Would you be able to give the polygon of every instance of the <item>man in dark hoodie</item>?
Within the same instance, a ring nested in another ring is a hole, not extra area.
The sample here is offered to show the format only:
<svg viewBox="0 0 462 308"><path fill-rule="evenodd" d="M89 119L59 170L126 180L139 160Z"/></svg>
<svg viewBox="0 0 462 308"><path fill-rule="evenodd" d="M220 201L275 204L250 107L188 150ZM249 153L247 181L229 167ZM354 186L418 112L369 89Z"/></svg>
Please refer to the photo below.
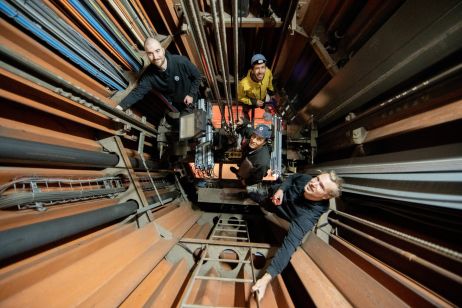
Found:
<svg viewBox="0 0 462 308"><path fill-rule="evenodd" d="M243 159L240 164L240 168L231 167L230 170L238 176L244 186L250 186L261 183L270 168L270 160L271 158L269 146L267 142L271 136L271 132L268 126L263 124L259 124L253 129L246 118L242 118L238 124L237 132L243 136L242 149L243 147Z"/></svg>
<svg viewBox="0 0 462 308"><path fill-rule="evenodd" d="M144 45L148 57L151 63L142 75L136 88L131 91L129 95L124 98L116 108L123 110L128 108L143 98L150 90L154 89L160 93L180 112L186 112L193 107L193 102L197 100L201 78L201 73L186 57L178 55L171 55L161 46L160 42L153 38L147 38Z"/></svg>
<svg viewBox="0 0 462 308"><path fill-rule="evenodd" d="M314 177L306 174L294 174L290 176L282 183L277 184L270 186L267 190L263 189L258 192L250 193L250 197L261 205L267 210L290 222L290 226L281 246L277 251L272 260L265 273L255 284L252 288L252 292L257 292L259 301L263 299L267 286L271 280L281 273L288 264L292 255L301 243L306 233L311 230L318 220L321 215L328 210L329 204L329 199L339 197L341 193L341 188L344 181L334 171L324 172Z"/></svg>

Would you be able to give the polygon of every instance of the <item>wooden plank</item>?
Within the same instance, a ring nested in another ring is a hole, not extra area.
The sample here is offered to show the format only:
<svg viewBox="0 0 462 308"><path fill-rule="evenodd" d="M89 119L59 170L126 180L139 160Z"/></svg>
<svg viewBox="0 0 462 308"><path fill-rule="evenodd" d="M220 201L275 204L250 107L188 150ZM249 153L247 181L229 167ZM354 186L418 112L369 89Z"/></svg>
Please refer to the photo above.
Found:
<svg viewBox="0 0 462 308"><path fill-rule="evenodd" d="M307 254L302 250L298 249L293 255L291 259L291 264L297 273L304 287L317 307L352 307L350 303L345 298Z"/></svg>
<svg viewBox="0 0 462 308"><path fill-rule="evenodd" d="M155 290L162 284L163 280L173 266L165 259L160 262L142 282L126 299L120 306L122 308L141 307L148 301L154 290Z"/></svg>
<svg viewBox="0 0 462 308"><path fill-rule="evenodd" d="M119 306L163 258L177 241L161 239L156 242L151 244L150 248L138 257L129 263L121 265L123 269L109 281L103 285L100 285L98 290L89 298L85 302L80 305L84 307L93 307L97 306L108 307L114 307Z"/></svg>
<svg viewBox="0 0 462 308"><path fill-rule="evenodd" d="M35 284L39 284L46 277L60 271L87 256L136 230L136 224L126 224L124 225L117 225L106 228L65 244L54 249L51 249L27 259L12 264L0 270L0 307L5 299L23 291Z"/></svg>
<svg viewBox="0 0 462 308"><path fill-rule="evenodd" d="M72 266L66 267L59 271L54 273L44 275L43 279L38 283L31 285L17 293L4 299L1 305L9 306L24 307L40 306L55 307L65 307L74 306L84 302L87 299L100 287L115 277L118 273L122 271L124 265L135 260L147 250L152 247L153 243L160 239L159 235L154 224L148 224L143 228L131 233L116 241L93 253L83 257L72 264Z"/></svg>
<svg viewBox="0 0 462 308"><path fill-rule="evenodd" d="M291 299L288 291L283 280L281 275L278 275L272 282L271 284L274 295L275 293L275 298L277 303L277 307L281 307L282 308L284 307L291 308L295 307Z"/></svg>
<svg viewBox="0 0 462 308"><path fill-rule="evenodd" d="M462 117L462 100L459 100L452 103L403 119L369 131L367 133L364 143L373 141L394 135L407 133L413 131L453 121L460 120Z"/></svg>
<svg viewBox="0 0 462 308"><path fill-rule="evenodd" d="M179 238L183 236L187 230L189 230L194 223L199 219L201 212L192 210L190 205L184 202L182 205L169 213L155 220L155 222L170 231L174 237Z"/></svg>
<svg viewBox="0 0 462 308"><path fill-rule="evenodd" d="M179 294L179 290L181 290L186 278L188 273L188 269L186 260L182 259L170 272L168 276L163 280L161 285L156 290L144 307L172 307Z"/></svg>
<svg viewBox="0 0 462 308"><path fill-rule="evenodd" d="M383 286L344 256L312 233L310 233L307 240L301 245L305 251L335 286L353 306L362 307L404 307L408 305Z"/></svg>

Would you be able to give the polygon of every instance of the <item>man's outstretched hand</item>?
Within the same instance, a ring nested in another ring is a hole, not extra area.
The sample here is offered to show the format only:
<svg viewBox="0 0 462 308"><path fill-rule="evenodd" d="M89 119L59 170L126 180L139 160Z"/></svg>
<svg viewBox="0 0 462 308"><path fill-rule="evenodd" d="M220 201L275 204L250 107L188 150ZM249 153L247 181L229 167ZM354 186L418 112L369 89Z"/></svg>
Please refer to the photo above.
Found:
<svg viewBox="0 0 462 308"><path fill-rule="evenodd" d="M188 106L192 104L193 102L193 97L188 95L186 95L184 99L184 103Z"/></svg>
<svg viewBox="0 0 462 308"><path fill-rule="evenodd" d="M258 301L260 302L264 296L266 289L272 278L270 274L269 273L265 273L265 275L258 280L252 288L252 292L256 292Z"/></svg>
<svg viewBox="0 0 462 308"><path fill-rule="evenodd" d="M277 206L281 205L284 197L284 192L280 189L278 189L271 199L272 203Z"/></svg>

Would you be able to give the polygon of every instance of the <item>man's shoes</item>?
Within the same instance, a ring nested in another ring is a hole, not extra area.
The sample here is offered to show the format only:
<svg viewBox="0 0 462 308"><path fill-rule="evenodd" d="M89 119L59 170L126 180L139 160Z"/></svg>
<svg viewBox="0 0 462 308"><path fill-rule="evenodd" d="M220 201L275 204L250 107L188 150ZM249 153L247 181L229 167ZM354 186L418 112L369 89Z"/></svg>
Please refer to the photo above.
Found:
<svg viewBox="0 0 462 308"><path fill-rule="evenodd" d="M261 204L265 202L265 201L268 197L268 188L260 183L248 186L246 188L247 193L250 199L251 199L255 202Z"/></svg>
<svg viewBox="0 0 462 308"><path fill-rule="evenodd" d="M230 171L235 174L235 175L239 177L239 169L236 168L232 166L231 168L230 166Z"/></svg>

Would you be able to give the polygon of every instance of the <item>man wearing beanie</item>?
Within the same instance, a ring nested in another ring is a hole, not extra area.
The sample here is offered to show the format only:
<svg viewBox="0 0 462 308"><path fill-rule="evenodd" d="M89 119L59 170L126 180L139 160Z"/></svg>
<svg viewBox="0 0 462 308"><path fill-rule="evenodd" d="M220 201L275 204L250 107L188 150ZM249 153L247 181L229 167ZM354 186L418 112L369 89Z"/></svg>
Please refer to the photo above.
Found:
<svg viewBox="0 0 462 308"><path fill-rule="evenodd" d="M246 119L250 119L249 112L251 109L259 107L263 108L265 103L266 102L270 101L270 96L274 95L274 88L272 82L273 77L270 69L266 67L266 58L261 54L255 54L251 59L251 67L248 72L246 77L241 80L238 85L238 101L243 105L243 114Z"/></svg>
<svg viewBox="0 0 462 308"><path fill-rule="evenodd" d="M270 148L267 142L271 137L271 133L270 129L267 125L261 124L257 125L254 130L245 118L242 118L238 125L237 131L243 136L242 149L243 147L243 158L240 164L240 168L231 167L230 170L237 175L243 185L248 186L254 185L260 183L266 175L268 170L270 169L270 161L271 157L270 152Z"/></svg>

